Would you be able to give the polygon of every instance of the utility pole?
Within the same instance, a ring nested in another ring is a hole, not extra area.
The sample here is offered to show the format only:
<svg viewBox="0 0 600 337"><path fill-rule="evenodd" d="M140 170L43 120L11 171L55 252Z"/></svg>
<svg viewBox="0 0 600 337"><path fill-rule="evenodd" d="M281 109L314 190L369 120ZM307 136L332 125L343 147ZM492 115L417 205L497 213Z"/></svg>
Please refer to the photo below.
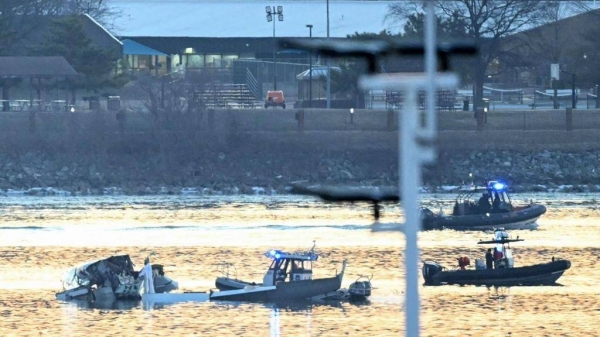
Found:
<svg viewBox="0 0 600 337"><path fill-rule="evenodd" d="M330 58L327 58L327 81L326 85L327 103L327 109L331 109L331 81L330 70L331 72L330 65ZM329 10L329 0L327 0L326 4L327 20L327 39L329 43L330 31Z"/></svg>
<svg viewBox="0 0 600 337"><path fill-rule="evenodd" d="M313 50L309 51L309 107L312 108L312 51ZM312 24L308 24L305 26L309 28L309 38L313 39L312 38L312 30L313 26Z"/></svg>
<svg viewBox="0 0 600 337"><path fill-rule="evenodd" d="M266 6L266 18L268 22L273 22L273 84L274 90L277 90L277 56L276 49L277 45L276 40L276 28L275 24L276 20L283 21L284 18L283 13L283 6Z"/></svg>

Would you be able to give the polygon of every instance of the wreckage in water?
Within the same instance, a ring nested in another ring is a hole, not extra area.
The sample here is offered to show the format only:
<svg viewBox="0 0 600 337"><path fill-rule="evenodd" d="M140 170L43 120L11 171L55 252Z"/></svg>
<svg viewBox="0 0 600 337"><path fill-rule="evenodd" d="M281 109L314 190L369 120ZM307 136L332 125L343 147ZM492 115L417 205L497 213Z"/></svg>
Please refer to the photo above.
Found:
<svg viewBox="0 0 600 337"><path fill-rule="evenodd" d="M75 267L66 272L62 279L64 290L56 294L56 299L63 301L75 301L92 306L96 305L104 307L109 307L116 302L123 301L139 301L144 293L167 293L178 288L178 283L164 275L163 266L158 264L150 265L148 258L145 265L140 271L136 271L129 255L118 255L85 263Z"/></svg>

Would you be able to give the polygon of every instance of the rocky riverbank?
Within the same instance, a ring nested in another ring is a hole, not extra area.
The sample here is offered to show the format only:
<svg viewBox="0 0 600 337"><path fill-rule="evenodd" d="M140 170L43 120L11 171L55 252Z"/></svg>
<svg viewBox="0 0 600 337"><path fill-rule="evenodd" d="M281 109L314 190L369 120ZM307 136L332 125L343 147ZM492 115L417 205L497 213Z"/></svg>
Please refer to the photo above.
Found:
<svg viewBox="0 0 600 337"><path fill-rule="evenodd" d="M67 155L36 153L9 156L0 154L0 193L6 194L19 193L38 195L56 194L81 195L122 194L129 195L198 193L203 194L286 194L290 182L303 180L315 183L396 186L398 181L397 159L391 150L370 150L357 151L311 151L305 150L285 152L201 151L192 157L181 157L161 155L138 156L121 154L117 155ZM436 165L427 167L424 172L424 188L433 191L447 191L449 186L458 186L472 181L479 182L484 178L500 178L506 180L515 192L563 190L573 192L598 191L600 186L600 149L579 152L545 151L537 152L501 151L441 152Z"/></svg>

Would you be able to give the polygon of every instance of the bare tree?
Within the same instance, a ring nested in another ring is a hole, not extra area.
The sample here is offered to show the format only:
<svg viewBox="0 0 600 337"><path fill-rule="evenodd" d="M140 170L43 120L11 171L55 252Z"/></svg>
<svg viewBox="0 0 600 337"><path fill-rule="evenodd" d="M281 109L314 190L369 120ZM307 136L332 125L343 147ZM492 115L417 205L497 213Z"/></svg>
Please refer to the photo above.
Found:
<svg viewBox="0 0 600 337"><path fill-rule="evenodd" d="M527 72L536 77L536 83L549 86L550 80L550 64L559 64L561 69L567 76L561 76L561 81L552 81L553 85L560 87L571 87L573 76L577 76L577 84L591 85L598 80L598 75L593 69L597 66L598 56L600 52L600 27L594 23L600 22L600 10L581 12L585 9L583 1L566 2L562 1L547 1L547 6L543 14L544 25L514 35L504 41L503 48L502 63L507 67L524 67Z"/></svg>
<svg viewBox="0 0 600 337"><path fill-rule="evenodd" d="M115 29L115 22L120 16L120 12L113 7L109 6L106 0L46 0L49 1L54 1L56 4L56 14L62 15L69 14L87 14L102 25L109 30Z"/></svg>
<svg viewBox="0 0 600 337"><path fill-rule="evenodd" d="M469 36L475 44L479 46L479 53L473 65L474 91L474 108L482 105L483 87L488 67L498 56L501 50L500 45L503 38L528 28L534 27L544 20L544 11L548 6L547 2L536 0L507 0L503 1L495 0L436 0L435 5L438 15L449 18L458 15L458 19L463 22ZM390 5L389 18L403 20L416 11L423 12L422 2L403 2Z"/></svg>
<svg viewBox="0 0 600 337"><path fill-rule="evenodd" d="M39 16L51 16L71 14L87 14L108 28L112 28L111 23L118 17L118 12L108 6L105 0L0 0L0 56L15 53L15 48L17 53L22 54L24 50L18 50L18 43L27 38L31 34L40 30L42 25L47 20L39 20ZM10 88L18 83L21 79L0 79L0 87L2 87L2 99L8 101ZM7 110L8 106L6 102L1 109Z"/></svg>
<svg viewBox="0 0 600 337"><path fill-rule="evenodd" d="M168 74L156 77L152 76L147 76L141 77L138 81L139 88L144 92L145 96L144 104L152 117L153 121L157 127L165 128L169 129L190 126L190 122L201 118L207 106L214 98L215 93L212 86L215 82L210 70L205 71L191 72L188 71L185 75L176 73Z"/></svg>
<svg viewBox="0 0 600 337"><path fill-rule="evenodd" d="M119 13L116 9L109 7L105 0L2 0L0 3L0 55L9 51L13 45L39 27L40 21L36 18L39 16L49 16L75 14L87 14L110 30L114 27L113 22L118 18Z"/></svg>

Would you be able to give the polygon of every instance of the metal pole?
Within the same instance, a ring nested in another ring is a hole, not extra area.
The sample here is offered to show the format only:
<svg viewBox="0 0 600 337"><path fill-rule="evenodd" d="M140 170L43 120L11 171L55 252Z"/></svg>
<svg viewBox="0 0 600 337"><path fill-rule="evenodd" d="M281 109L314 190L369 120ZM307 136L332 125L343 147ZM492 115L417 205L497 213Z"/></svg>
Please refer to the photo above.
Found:
<svg viewBox="0 0 600 337"><path fill-rule="evenodd" d="M312 108L312 51L309 51L309 107ZM307 26L309 29L309 38L313 39L312 38L312 29L313 25L309 24Z"/></svg>
<svg viewBox="0 0 600 337"><path fill-rule="evenodd" d="M575 109L576 109L576 97L575 80L575 75L573 72L572 77L572 108Z"/></svg>
<svg viewBox="0 0 600 337"><path fill-rule="evenodd" d="M331 109L331 87L330 66L330 58L327 58L327 81L326 85L327 97L327 109ZM329 41L330 33L329 10L329 0L326 1L327 23L327 38Z"/></svg>
<svg viewBox="0 0 600 337"><path fill-rule="evenodd" d="M275 22L277 19L276 7L274 6L272 7L273 11L273 62L273 68L274 66L273 73L273 80L274 90L277 90L277 78L276 80L277 74L277 68L276 51Z"/></svg>

